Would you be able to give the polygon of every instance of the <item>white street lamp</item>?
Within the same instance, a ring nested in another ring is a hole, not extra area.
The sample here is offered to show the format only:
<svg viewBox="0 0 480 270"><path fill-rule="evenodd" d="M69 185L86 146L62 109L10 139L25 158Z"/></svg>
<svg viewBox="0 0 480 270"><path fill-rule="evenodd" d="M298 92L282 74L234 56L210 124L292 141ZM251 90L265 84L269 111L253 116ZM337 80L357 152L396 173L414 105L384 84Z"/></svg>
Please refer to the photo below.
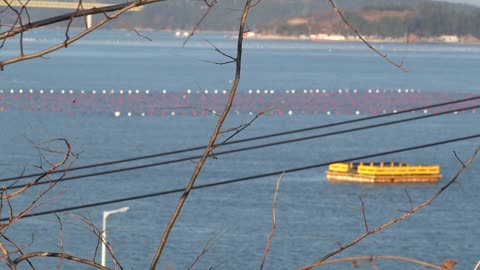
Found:
<svg viewBox="0 0 480 270"><path fill-rule="evenodd" d="M103 214L103 226L101 235L102 239L101 261L101 265L105 267L106 265L106 248L107 238L106 234L107 226L107 218L111 215L119 213L123 213L129 210L129 207L123 207L121 208L109 211L104 211Z"/></svg>

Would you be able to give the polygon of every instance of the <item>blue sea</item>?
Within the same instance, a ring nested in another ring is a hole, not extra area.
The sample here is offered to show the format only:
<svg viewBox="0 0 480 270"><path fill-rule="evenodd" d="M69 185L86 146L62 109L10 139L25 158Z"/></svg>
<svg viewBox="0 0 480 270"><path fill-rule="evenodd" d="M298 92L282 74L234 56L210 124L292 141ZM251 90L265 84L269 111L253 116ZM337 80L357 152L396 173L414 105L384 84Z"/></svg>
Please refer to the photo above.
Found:
<svg viewBox="0 0 480 270"><path fill-rule="evenodd" d="M0 74L0 87L6 96L10 90L56 90L93 91L131 89L178 92L187 90L229 89L234 78L234 66L220 63L231 60L215 51L215 47L228 54L235 55L235 43L230 34L199 33L182 48L183 39L170 32L146 32L151 42L130 31L101 30L64 49L44 57L7 66ZM453 96L479 95L480 45L434 44L374 44L380 51L409 70L405 73L389 64L361 43L324 43L301 40L293 41L245 40L240 92L256 89L273 89L279 91L290 89L357 89L362 92L371 89L414 89L418 92L446 92ZM311 263L366 232L360 197L364 203L366 220L370 229L402 214L439 191L463 165L480 143L479 138L373 158L371 161L392 161L440 165L443 177L439 183L396 185L335 184L326 181L323 166L282 175L276 210L276 228L264 269L294 269ZM38 112L11 109L0 112L0 179L38 172L62 157L46 149L64 150L63 144L44 143L53 138L67 138L77 158L72 167L149 155L205 145L218 118L214 115L194 116L115 117L112 113L84 114L80 113ZM192 191L175 225L157 269L186 269L202 254L192 269L259 269L272 223L272 202L280 172L270 176ZM217 156L208 160L198 180L199 185L271 173L478 134L480 130L478 109L399 124ZM115 254L124 269L147 269L181 192L164 195L59 213L57 217L49 215L20 219L5 233L27 252L39 251L64 252L100 262L100 247L88 222L102 230L102 212L128 206L128 212L109 216L107 235ZM335 257L378 255L402 256L438 264L449 257L458 261L457 269L472 269L480 259L480 215L478 201L480 161L476 160L463 172L458 181L426 208L363 241ZM189 161L59 182L39 203L32 213L179 189L188 182L201 152L197 151L69 172L67 177L185 158ZM362 118L366 115L293 114L289 115L263 115L233 138L240 139ZM219 147L218 152L357 127L368 124L364 122ZM24 42L26 53L45 48L63 40L65 34L59 30L45 30L27 35ZM240 126L251 122L255 114L232 114L225 124L220 141L227 138ZM10 201L14 212L18 212L48 186L41 185ZM418 269L416 265L393 261L377 261L378 266L387 269ZM0 52L3 59L18 55L18 44L11 40ZM38 269L54 269L58 261L51 258L32 259ZM373 120L368 125L420 115L414 113ZM352 264L323 265L322 269L352 269ZM92 269L87 266L75 265L64 260L62 269ZM3 202L2 217L8 217L7 206ZM112 259L108 256L107 265L113 267ZM19 269L31 269L24 262ZM369 262L359 262L367 270ZM32 178L18 180L19 185ZM8 187L12 181L1 183Z"/></svg>

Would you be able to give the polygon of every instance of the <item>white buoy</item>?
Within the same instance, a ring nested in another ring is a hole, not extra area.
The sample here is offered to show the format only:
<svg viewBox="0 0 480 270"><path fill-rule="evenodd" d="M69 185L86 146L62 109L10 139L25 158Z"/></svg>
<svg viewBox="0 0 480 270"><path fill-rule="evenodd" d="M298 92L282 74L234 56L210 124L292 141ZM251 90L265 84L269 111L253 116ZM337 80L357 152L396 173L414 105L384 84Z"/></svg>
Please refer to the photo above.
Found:
<svg viewBox="0 0 480 270"><path fill-rule="evenodd" d="M368 89L368 93L372 93L372 89Z"/></svg>
<svg viewBox="0 0 480 270"><path fill-rule="evenodd" d="M175 112L173 110L171 113L171 116L175 116Z"/></svg>
<svg viewBox="0 0 480 270"><path fill-rule="evenodd" d="M222 93L225 94L227 94L227 90L224 89Z"/></svg>
<svg viewBox="0 0 480 270"><path fill-rule="evenodd" d="M403 91L400 89L398 89L397 92L400 93Z"/></svg>
<svg viewBox="0 0 480 270"><path fill-rule="evenodd" d="M285 92L288 94L289 94L290 90L287 89Z"/></svg>
<svg viewBox="0 0 480 270"><path fill-rule="evenodd" d="M40 94L43 94L44 92L44 90L40 90Z"/></svg>
<svg viewBox="0 0 480 270"><path fill-rule="evenodd" d="M361 114L359 113L361 112L357 110L355 113L357 115Z"/></svg>
<svg viewBox="0 0 480 270"><path fill-rule="evenodd" d="M3 89L0 89L0 94L3 94Z"/></svg>
<svg viewBox="0 0 480 270"><path fill-rule="evenodd" d="M129 96L130 95L132 94L132 90L129 89L128 92Z"/></svg>
<svg viewBox="0 0 480 270"><path fill-rule="evenodd" d="M103 90L102 93L103 94L105 95L106 94L106 90Z"/></svg>
<svg viewBox="0 0 480 270"><path fill-rule="evenodd" d="M65 94L65 90L62 89L61 92L61 94Z"/></svg>
<svg viewBox="0 0 480 270"><path fill-rule="evenodd" d="M23 93L23 89L19 89L19 93L22 94Z"/></svg>
<svg viewBox="0 0 480 270"><path fill-rule="evenodd" d="M292 115L293 113L292 109L291 111L290 109L288 112L288 115Z"/></svg>
<svg viewBox="0 0 480 270"><path fill-rule="evenodd" d="M115 92L116 91L112 89L110 92L110 94L114 94Z"/></svg>
<svg viewBox="0 0 480 270"><path fill-rule="evenodd" d="M95 95L96 94L96 90L93 90L92 93L93 94Z"/></svg>
<svg viewBox="0 0 480 270"><path fill-rule="evenodd" d="M131 117L132 115L131 111L130 113L129 111L127 114L128 117Z"/></svg>
<svg viewBox="0 0 480 270"><path fill-rule="evenodd" d="M85 91L83 90L79 91L82 93L80 94L85 94ZM41 91L43 91L42 89Z"/></svg>
<svg viewBox="0 0 480 270"><path fill-rule="evenodd" d="M269 90L268 92L268 89L265 89L264 92L264 94L268 94Z"/></svg>
<svg viewBox="0 0 480 270"><path fill-rule="evenodd" d="M167 92L166 88L165 90L164 88L162 91L163 94L166 94Z"/></svg>
<svg viewBox="0 0 480 270"><path fill-rule="evenodd" d="M145 94L149 95L148 94L151 92L149 90L145 90Z"/></svg>
<svg viewBox="0 0 480 270"><path fill-rule="evenodd" d="M29 93L31 94L35 91L33 89L29 89Z"/></svg>
<svg viewBox="0 0 480 270"><path fill-rule="evenodd" d="M120 111L115 111L114 114L115 117L119 117L121 115Z"/></svg>
<svg viewBox="0 0 480 270"><path fill-rule="evenodd" d="M248 91L249 94L252 94L253 91L250 89Z"/></svg>
<svg viewBox="0 0 480 270"><path fill-rule="evenodd" d="M357 89L353 89L353 93L357 93Z"/></svg>
<svg viewBox="0 0 480 270"><path fill-rule="evenodd" d="M74 90L69 90L69 94L74 94Z"/></svg>
<svg viewBox="0 0 480 270"><path fill-rule="evenodd" d="M218 90L216 89L214 89L214 94L218 94Z"/></svg>
<svg viewBox="0 0 480 270"><path fill-rule="evenodd" d="M295 89L292 89L291 92L293 95L295 93Z"/></svg>
<svg viewBox="0 0 480 270"><path fill-rule="evenodd" d="M318 88L317 90L316 88L315 93L319 93L320 92Z"/></svg>
<svg viewBox="0 0 480 270"><path fill-rule="evenodd" d="M141 116L144 117L145 115L144 111L143 113L142 111Z"/></svg>
<svg viewBox="0 0 480 270"><path fill-rule="evenodd" d="M304 90L304 94L306 94L308 92L305 88Z"/></svg>
<svg viewBox="0 0 480 270"><path fill-rule="evenodd" d="M208 94L208 90L207 89L203 91L205 92L203 93Z"/></svg>
<svg viewBox="0 0 480 270"><path fill-rule="evenodd" d="M120 90L119 93L122 94L125 92L122 90Z"/></svg>
<svg viewBox="0 0 480 270"><path fill-rule="evenodd" d="M322 93L325 94L326 92L326 90L324 89L322 89Z"/></svg>
<svg viewBox="0 0 480 270"><path fill-rule="evenodd" d="M136 92L134 93L138 95L140 92L140 90L136 89L135 91Z"/></svg>
<svg viewBox="0 0 480 270"><path fill-rule="evenodd" d="M274 94L276 92L274 90L270 90L270 94Z"/></svg>
<svg viewBox="0 0 480 270"><path fill-rule="evenodd" d="M427 114L428 112L428 110L426 108L424 111L424 114Z"/></svg>
<svg viewBox="0 0 480 270"><path fill-rule="evenodd" d="M260 90L258 88L256 91L256 94L260 94Z"/></svg>
<svg viewBox="0 0 480 270"><path fill-rule="evenodd" d="M191 94L191 90L189 88L187 91L187 94Z"/></svg>
<svg viewBox="0 0 480 270"><path fill-rule="evenodd" d="M397 113L397 110L393 110L393 113Z"/></svg>
<svg viewBox="0 0 480 270"><path fill-rule="evenodd" d="M331 112L329 111L328 110L326 114L328 115L331 115Z"/></svg>
<svg viewBox="0 0 480 270"><path fill-rule="evenodd" d="M338 93L341 94L342 94L342 89L338 89Z"/></svg>

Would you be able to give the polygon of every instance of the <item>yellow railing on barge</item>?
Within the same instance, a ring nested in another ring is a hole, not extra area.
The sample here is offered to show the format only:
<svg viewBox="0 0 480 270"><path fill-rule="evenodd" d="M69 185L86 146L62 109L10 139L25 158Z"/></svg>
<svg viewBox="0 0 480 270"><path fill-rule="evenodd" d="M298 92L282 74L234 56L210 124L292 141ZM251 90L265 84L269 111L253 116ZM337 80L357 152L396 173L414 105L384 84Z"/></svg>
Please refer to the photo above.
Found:
<svg viewBox="0 0 480 270"><path fill-rule="evenodd" d="M384 163L382 162L378 164L371 163L367 164L359 163L360 164L347 163L336 163L330 164L328 170L332 172L356 173L359 174L376 176L393 175L397 175L401 176L408 175L440 175L440 165L413 165L398 163Z"/></svg>

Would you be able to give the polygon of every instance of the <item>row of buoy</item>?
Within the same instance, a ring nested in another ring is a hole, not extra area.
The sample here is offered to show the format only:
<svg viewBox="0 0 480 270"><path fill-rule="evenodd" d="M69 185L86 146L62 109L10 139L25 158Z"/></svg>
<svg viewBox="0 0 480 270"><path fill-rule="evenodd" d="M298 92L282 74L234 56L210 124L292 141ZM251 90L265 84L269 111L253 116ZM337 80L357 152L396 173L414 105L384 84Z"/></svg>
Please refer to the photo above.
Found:
<svg viewBox="0 0 480 270"><path fill-rule="evenodd" d="M143 112L141 113L128 112L124 114L120 111L116 111L112 113L116 117L120 117L126 115L127 117L138 116L142 117L159 115L162 116L171 116L173 117L178 115L183 116L189 116L187 115L195 116L218 116L215 111L203 111L199 113L198 111L193 111L189 114L188 112L179 112L173 111L156 114L152 112L148 113ZM291 116L299 114L300 116L306 114L301 112L296 113L292 110L288 110L286 113L280 110L274 110L266 114L271 115L277 115L282 116L284 115ZM339 115L340 113L333 111L328 111L324 113L313 112L314 115L324 115L328 116ZM358 109L352 113L348 115L363 115ZM243 114L239 111L234 109L233 114L239 115ZM256 115L258 113L251 112L246 113L250 116ZM427 110L423 110L422 113L425 114L432 113ZM455 111L451 113L455 115L461 112ZM469 112L473 113L478 112L474 109ZM383 111L383 115L391 112ZM392 113L397 113L397 110L393 110ZM415 111L411 113L416 113Z"/></svg>
<svg viewBox="0 0 480 270"><path fill-rule="evenodd" d="M130 89L126 90L93 90L89 91L81 90L72 90L74 89L66 90L65 89L59 90L52 90L54 89L47 90L41 89L36 91L32 89L25 90L21 89L16 90L12 89L8 90L0 89L0 94L37 94L35 93L43 94L68 94L72 95L77 93L84 94L104 94L102 95L111 94L126 94L130 95L135 94L146 94L157 93L156 91L135 89L135 90ZM299 93L310 94L325 94L330 93L347 94L352 93L354 94L362 92L356 89L351 90L347 88L347 89L330 90L322 89L302 89L304 90L288 89L284 90L283 93L288 94L295 94ZM411 89L399 89L395 90L379 89L369 89L365 91L370 94L373 93L412 93L419 92L419 90ZM221 94L225 95L230 92L227 90L217 90L219 89L210 90L209 89L192 91L190 88L185 91L181 91L180 93L193 94ZM261 90L259 89L254 90L250 89L246 92L249 94L270 94L281 93L283 92L270 89ZM173 93L179 93L177 92L170 92L164 89L157 92L162 94Z"/></svg>

